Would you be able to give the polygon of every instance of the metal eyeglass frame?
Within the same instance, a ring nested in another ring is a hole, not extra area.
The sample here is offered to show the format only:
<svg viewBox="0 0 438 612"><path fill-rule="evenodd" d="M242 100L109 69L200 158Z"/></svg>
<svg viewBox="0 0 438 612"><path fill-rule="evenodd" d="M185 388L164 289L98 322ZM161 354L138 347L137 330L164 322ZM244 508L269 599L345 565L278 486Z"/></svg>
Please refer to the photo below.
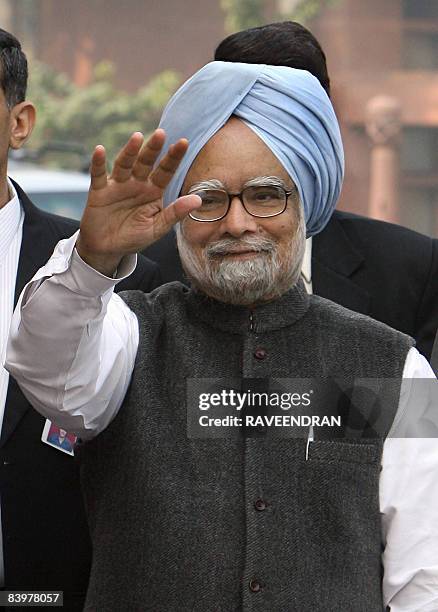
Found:
<svg viewBox="0 0 438 612"><path fill-rule="evenodd" d="M222 189L202 189L190 193L190 195L199 195L200 192L205 191L219 191L226 194L228 198L228 205L224 214L219 217L212 219L200 219L193 217L191 211L188 216L193 220L203 223L209 223L221 220L227 215L230 209L232 201L236 196L239 199L245 211L251 216L258 218L272 218L281 214L287 209L288 199L294 192L293 190L289 191L280 186L275 186L275 188L284 192L285 196L285 201L283 209L279 212L269 215L257 215L249 211L244 204L243 197L244 192L248 189L252 189L255 187L248 186L239 193L230 193ZM259 187L272 187L272 185L260 185Z"/></svg>

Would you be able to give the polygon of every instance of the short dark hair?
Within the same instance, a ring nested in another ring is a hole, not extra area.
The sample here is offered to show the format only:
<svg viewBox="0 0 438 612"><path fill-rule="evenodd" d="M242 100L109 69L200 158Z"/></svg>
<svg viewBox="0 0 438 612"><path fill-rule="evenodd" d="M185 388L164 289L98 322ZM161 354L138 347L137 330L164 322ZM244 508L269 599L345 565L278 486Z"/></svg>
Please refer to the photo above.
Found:
<svg viewBox="0 0 438 612"><path fill-rule="evenodd" d="M230 35L220 42L215 52L214 59L220 61L251 63L257 63L289 67L307 70L317 78L329 96L330 94L330 82L328 74L325 55L318 41L311 32L299 23L290 21L283 21L244 30Z"/></svg>
<svg viewBox="0 0 438 612"><path fill-rule="evenodd" d="M28 74L27 58L21 48L21 45L17 38L8 32L0 28L0 85L4 93L7 105L11 108L25 99L26 93Z"/></svg>

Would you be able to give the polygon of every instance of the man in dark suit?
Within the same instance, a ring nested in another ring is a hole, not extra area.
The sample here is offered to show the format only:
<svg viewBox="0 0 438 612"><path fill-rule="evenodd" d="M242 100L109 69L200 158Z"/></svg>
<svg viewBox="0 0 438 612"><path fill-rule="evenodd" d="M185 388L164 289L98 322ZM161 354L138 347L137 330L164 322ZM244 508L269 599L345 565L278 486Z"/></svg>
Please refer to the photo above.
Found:
<svg viewBox="0 0 438 612"><path fill-rule="evenodd" d="M41 441L46 420L35 411L21 393L14 379L8 376L3 366L7 332L13 308L24 286L47 260L60 239L71 236L79 226L77 222L44 212L35 207L17 184L7 179L7 156L9 147L19 148L29 136L35 120L35 109L25 98L27 75L26 58L16 38L0 29L0 356L0 415L4 411L0 442L0 488L3 555L0 548L0 587L9 590L64 590L64 611L82 611L89 575L91 549L79 483L78 470L74 458ZM161 283L157 264L143 258L133 276L118 285L118 290L133 288L149 291Z"/></svg>
<svg viewBox="0 0 438 612"><path fill-rule="evenodd" d="M312 239L311 256L311 280L313 292L358 312L372 317L415 338L419 350L429 359L438 323L438 241L399 226L343 212L335 211L326 228ZM222 41L216 49L215 60L280 65L307 70L315 76L330 96L330 84L324 52L316 39L305 27L293 22L283 22L250 29L233 34ZM159 263L164 282L184 279L177 251L175 236L172 232L144 251L146 255Z"/></svg>

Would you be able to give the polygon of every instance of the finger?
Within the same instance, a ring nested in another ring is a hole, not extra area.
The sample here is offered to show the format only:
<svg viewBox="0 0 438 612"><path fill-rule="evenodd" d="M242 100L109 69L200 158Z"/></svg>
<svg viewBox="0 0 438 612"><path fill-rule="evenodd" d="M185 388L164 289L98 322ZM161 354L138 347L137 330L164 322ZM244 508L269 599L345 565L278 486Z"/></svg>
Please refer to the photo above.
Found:
<svg viewBox="0 0 438 612"><path fill-rule="evenodd" d="M148 177L161 151L165 141L165 133L163 129L157 129L151 136L143 146L133 167L132 174L137 180L146 180Z"/></svg>
<svg viewBox="0 0 438 612"><path fill-rule="evenodd" d="M159 216L159 222L154 231L156 239L158 239L169 231L177 222L181 221L192 211L198 208L202 205L202 201L200 197L194 194L180 197L173 203L163 209Z"/></svg>
<svg viewBox="0 0 438 612"><path fill-rule="evenodd" d="M144 139L143 135L139 132L134 132L126 144L118 154L114 163L113 170L111 176L116 182L126 182L131 176L133 167L138 157L139 152L141 149Z"/></svg>
<svg viewBox="0 0 438 612"><path fill-rule="evenodd" d="M170 146L167 152L161 160L157 167L152 172L150 175L150 179L154 184L162 189L165 189L172 178L187 150L189 145L188 141L186 139L182 139Z"/></svg>
<svg viewBox="0 0 438 612"><path fill-rule="evenodd" d="M91 182L91 189L96 190L101 189L105 187L107 183L106 158L105 148L101 145L97 145L94 151L92 156L90 168Z"/></svg>

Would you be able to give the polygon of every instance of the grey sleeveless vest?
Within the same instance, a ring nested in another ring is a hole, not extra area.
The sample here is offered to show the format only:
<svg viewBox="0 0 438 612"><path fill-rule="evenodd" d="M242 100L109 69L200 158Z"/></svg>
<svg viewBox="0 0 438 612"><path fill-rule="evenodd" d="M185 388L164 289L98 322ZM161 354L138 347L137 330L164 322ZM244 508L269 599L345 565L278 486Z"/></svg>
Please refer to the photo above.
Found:
<svg viewBox="0 0 438 612"><path fill-rule="evenodd" d="M308 296L301 283L275 301L253 310L218 303L175 282L149 293L129 292L120 294L139 319L140 342L132 381L120 412L104 432L78 449L94 553L86 609L101 612L352 612L382 612L381 532L378 487L383 440L398 408L397 392L384 408L388 416L384 436L349 440L315 440L306 461L307 440L255 437L207 440L189 439L186 432L186 378L255 377L375 377L400 379L411 339L373 320L347 310L317 296Z"/></svg>

